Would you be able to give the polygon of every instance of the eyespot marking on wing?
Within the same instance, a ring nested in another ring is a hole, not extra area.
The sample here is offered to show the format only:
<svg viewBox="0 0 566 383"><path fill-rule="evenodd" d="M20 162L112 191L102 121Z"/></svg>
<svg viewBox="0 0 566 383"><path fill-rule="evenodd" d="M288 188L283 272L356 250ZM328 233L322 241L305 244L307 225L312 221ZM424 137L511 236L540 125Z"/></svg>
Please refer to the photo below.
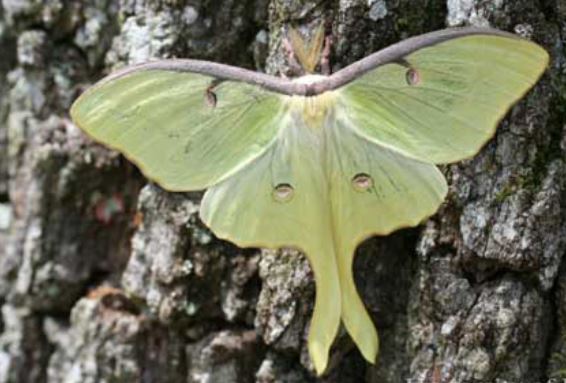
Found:
<svg viewBox="0 0 566 383"><path fill-rule="evenodd" d="M370 189L373 185L373 180L369 174L365 173L357 173L352 179L352 185L355 190L360 192L364 192Z"/></svg>
<svg viewBox="0 0 566 383"><path fill-rule="evenodd" d="M405 74L407 84L411 86L414 86L419 84L421 80L421 77L419 72L414 68L409 68L406 72L406 76Z"/></svg>
<svg viewBox="0 0 566 383"><path fill-rule="evenodd" d="M293 198L294 194L294 188L289 184L285 183L281 183L274 187L272 195L276 202L288 202Z"/></svg>
<svg viewBox="0 0 566 383"><path fill-rule="evenodd" d="M217 103L217 97L213 90L214 85L211 85L206 89L205 94L205 102L207 106L211 108L215 108Z"/></svg>

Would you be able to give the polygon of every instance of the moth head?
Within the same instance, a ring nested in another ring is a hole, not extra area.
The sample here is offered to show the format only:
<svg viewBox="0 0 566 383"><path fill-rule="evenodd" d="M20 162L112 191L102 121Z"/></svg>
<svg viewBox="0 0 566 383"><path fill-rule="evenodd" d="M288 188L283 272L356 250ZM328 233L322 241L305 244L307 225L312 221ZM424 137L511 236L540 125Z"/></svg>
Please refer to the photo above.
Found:
<svg viewBox="0 0 566 383"><path fill-rule="evenodd" d="M297 29L289 28L287 34L286 47L289 58L289 63L291 66L295 65L299 65L303 72L307 74L313 74L322 58L323 54L325 39L325 32L324 23L320 23L310 38L304 37Z"/></svg>

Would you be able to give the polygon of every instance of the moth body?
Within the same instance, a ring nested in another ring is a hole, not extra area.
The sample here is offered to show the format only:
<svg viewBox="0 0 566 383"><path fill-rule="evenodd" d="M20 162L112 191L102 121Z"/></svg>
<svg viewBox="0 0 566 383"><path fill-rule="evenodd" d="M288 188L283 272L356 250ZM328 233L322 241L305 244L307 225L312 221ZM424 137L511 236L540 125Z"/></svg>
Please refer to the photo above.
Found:
<svg viewBox="0 0 566 383"><path fill-rule="evenodd" d="M325 122L332 111L336 106L336 92L330 91L317 96L310 97L304 96L292 96L288 98L286 103L290 114L296 116L303 121L306 127L314 129L321 129L325 127Z"/></svg>
<svg viewBox="0 0 566 383"><path fill-rule="evenodd" d="M324 81L329 76L317 74L309 74L293 79L292 81L296 83L303 84L309 84L307 85L313 84L317 82Z"/></svg>

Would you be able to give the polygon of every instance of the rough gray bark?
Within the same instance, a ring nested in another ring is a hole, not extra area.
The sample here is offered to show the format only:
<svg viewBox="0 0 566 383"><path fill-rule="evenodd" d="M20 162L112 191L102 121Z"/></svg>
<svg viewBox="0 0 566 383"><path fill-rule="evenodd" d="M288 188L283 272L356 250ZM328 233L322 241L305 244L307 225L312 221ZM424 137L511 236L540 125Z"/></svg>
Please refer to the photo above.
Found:
<svg viewBox="0 0 566 383"><path fill-rule="evenodd" d="M8 382L392 382L541 382L566 368L566 269L561 260L566 250L566 3L561 0L353 0L325 1L252 0L138 1L3 0L0 7L0 301L2 308L0 343L0 382ZM553 59L550 68L538 86L512 110L490 142L475 159L443 168L450 182L450 195L438 214L420 227L369 240L360 247L355 266L358 286L381 334L381 352L376 366L367 366L344 332L338 336L327 375L316 380L307 355L305 342L315 289L307 261L294 251L243 250L216 239L196 218L200 194L171 194L147 183L134 168L116 154L90 142L68 119L68 107L79 92L112 68L157 57L187 57L208 59L275 73L288 73L280 43L286 27L293 25L308 34L322 19L331 25L335 41L331 60L335 70L399 39L452 25L488 25L524 35L546 46Z"/></svg>

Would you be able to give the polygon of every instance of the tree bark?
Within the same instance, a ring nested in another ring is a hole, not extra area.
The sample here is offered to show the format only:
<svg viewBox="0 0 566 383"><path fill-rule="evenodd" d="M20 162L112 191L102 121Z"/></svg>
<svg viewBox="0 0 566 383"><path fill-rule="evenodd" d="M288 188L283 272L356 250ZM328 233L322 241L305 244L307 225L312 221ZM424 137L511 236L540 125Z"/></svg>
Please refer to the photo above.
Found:
<svg viewBox="0 0 566 383"><path fill-rule="evenodd" d="M566 368L566 266L561 262L566 249L566 6L565 0L340 0L333 1L245 0L120 0L47 0L2 0L0 7L0 305L0 382L94 382L263 382L545 382ZM91 142L68 118L69 105L82 90L114 68L155 58L187 57L212 60L277 74L289 74L281 39L291 25L308 36L320 22L326 22L333 35L332 67L333 71L403 38L450 26L490 26L518 33L543 45L551 54L551 64L539 84L506 116L493 139L472 159L442 168L450 184L449 196L436 215L418 227L367 241L359 247L355 265L356 283L380 333L380 353L376 366L366 364L345 332L341 332L332 351L330 369L316 379L305 347L315 288L307 260L292 250L241 249L217 239L197 218L201 193L169 193L146 181L133 166L116 153Z"/></svg>

